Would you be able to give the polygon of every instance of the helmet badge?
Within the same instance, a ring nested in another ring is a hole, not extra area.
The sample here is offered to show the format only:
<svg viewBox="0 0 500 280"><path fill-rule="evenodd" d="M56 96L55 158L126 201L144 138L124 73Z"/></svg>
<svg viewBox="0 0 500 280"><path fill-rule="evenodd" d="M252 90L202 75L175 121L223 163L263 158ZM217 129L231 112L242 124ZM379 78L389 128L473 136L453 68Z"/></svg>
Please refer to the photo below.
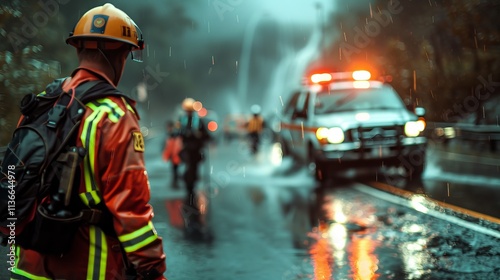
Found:
<svg viewBox="0 0 500 280"><path fill-rule="evenodd" d="M103 34L105 31L107 21L109 17L110 16L104 15L94 15L92 22L92 27L90 31L92 33L99 33Z"/></svg>

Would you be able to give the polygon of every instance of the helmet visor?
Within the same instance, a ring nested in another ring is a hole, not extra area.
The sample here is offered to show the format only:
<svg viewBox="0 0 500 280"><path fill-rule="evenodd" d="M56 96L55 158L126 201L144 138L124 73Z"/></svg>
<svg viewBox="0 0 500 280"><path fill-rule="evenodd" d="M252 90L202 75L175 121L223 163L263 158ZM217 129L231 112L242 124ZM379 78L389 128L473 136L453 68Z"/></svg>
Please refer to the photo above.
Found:
<svg viewBox="0 0 500 280"><path fill-rule="evenodd" d="M143 53L142 49L137 49L139 50L132 50L130 54L132 60L136 62L143 62Z"/></svg>
<svg viewBox="0 0 500 280"><path fill-rule="evenodd" d="M145 43L144 41L142 32L135 22L132 20L131 20L136 30L137 34L138 48L133 48L131 52L131 57L133 61L139 62L143 62L143 54L142 49L143 51Z"/></svg>

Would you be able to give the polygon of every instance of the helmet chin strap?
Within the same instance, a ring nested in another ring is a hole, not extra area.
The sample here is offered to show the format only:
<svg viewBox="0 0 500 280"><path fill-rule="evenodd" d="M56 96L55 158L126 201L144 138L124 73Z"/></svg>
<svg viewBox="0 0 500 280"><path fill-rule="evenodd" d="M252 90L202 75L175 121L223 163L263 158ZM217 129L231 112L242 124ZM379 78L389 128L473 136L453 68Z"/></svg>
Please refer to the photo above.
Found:
<svg viewBox="0 0 500 280"><path fill-rule="evenodd" d="M117 75L118 71L117 71L118 69L114 68L117 66L112 63L111 62L106 55L101 49L100 47L97 48L101 54L105 59L110 66L113 72L113 77L110 77L110 79L114 82L115 86L117 86L121 77L121 75ZM121 74L121 71L120 72Z"/></svg>

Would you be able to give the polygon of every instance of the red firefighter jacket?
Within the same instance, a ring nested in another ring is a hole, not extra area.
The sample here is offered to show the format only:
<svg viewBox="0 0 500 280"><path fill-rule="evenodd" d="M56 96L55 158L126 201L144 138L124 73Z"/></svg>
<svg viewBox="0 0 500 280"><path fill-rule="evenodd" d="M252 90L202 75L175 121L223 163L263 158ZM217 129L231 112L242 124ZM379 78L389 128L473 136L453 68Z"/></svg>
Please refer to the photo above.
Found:
<svg viewBox="0 0 500 280"><path fill-rule="evenodd" d="M12 277L17 280L16 275L21 279L106 279L125 279L125 267L120 247L120 242L129 260L139 273L156 269L162 274L166 271L165 255L163 251L162 239L158 236L152 222L153 210L149 203L150 197L149 181L144 162L144 144L138 123L138 115L133 107L120 97L111 97L89 102L79 132L78 145L82 145L88 152L82 164L81 181L79 189L80 199L91 208L103 200L113 217L113 226L116 232L117 238L106 234L99 227L91 225L80 227L71 250L62 256L54 256L42 255L34 251L17 248L17 258ZM97 75L104 77L106 76L94 70L79 68L74 72L73 77L65 82L63 89L73 88L85 81L97 79ZM167 279L162 276L156 279Z"/></svg>

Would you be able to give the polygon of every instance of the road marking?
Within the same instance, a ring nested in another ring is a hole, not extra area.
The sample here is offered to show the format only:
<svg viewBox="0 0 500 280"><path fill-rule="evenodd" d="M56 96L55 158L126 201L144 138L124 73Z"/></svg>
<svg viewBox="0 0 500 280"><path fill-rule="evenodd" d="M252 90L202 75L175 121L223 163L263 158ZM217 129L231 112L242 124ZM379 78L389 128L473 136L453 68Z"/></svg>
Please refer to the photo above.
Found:
<svg viewBox="0 0 500 280"><path fill-rule="evenodd" d="M388 186L384 186L385 189L390 188L394 195L365 185L360 184L353 187L359 191L384 200L393 203L407 207L442 220L461 226L468 229L500 239L500 232L463 220L459 218L447 215L426 206L427 205L437 205L454 210L473 217L487 220L494 223L500 223L500 219L493 218L485 215L433 200L424 196Z"/></svg>

